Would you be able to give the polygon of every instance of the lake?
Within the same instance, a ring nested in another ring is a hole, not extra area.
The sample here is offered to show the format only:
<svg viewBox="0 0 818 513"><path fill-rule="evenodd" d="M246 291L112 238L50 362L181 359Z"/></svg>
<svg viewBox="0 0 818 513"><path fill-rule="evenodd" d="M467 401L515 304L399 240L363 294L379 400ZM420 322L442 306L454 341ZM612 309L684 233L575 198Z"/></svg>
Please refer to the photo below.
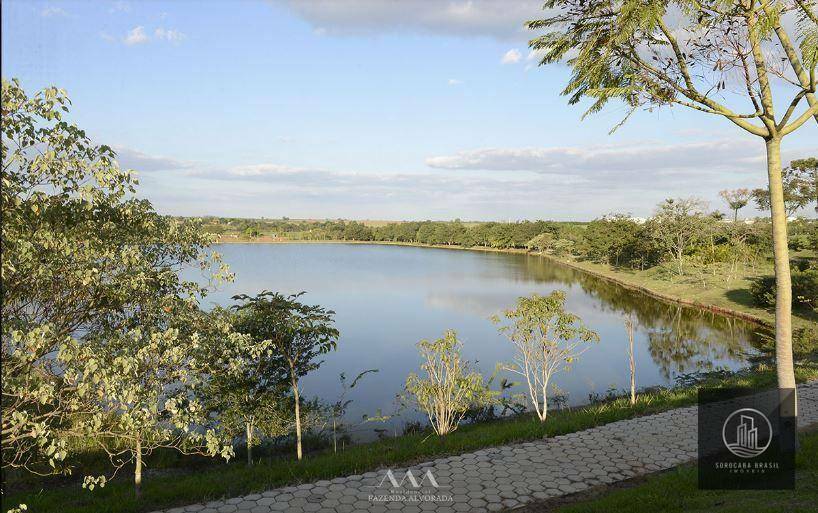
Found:
<svg viewBox="0 0 818 513"><path fill-rule="evenodd" d="M333 403L339 392L339 373L352 377L367 369L379 369L379 373L367 375L347 396L353 400L347 418L356 421L366 414L391 411L408 374L419 369L420 359L415 345L419 340L439 338L445 329L455 329L463 343L463 353L486 377L493 373L498 362L511 361L514 348L489 320L490 316L513 306L517 297L561 289L567 293L566 308L581 317L586 324L600 335L600 342L591 346L576 362L570 372L558 374L554 382L567 396L569 405L586 403L591 393L604 394L609 387L623 389L629 386L627 347L629 341L622 321L632 313L638 322L635 340L636 379L638 387L672 384L678 374L717 368L735 369L744 366L756 340L758 327L740 320L665 303L534 255L386 245L352 244L226 244L216 247L235 274L235 281L222 286L206 301L229 306L233 294L254 294L263 290L291 293L306 291L300 300L334 310L341 335L337 351L325 355L322 367L302 380L303 397L317 397ZM358 428L362 433L380 425L369 424ZM410 413L404 419L418 418Z"/></svg>

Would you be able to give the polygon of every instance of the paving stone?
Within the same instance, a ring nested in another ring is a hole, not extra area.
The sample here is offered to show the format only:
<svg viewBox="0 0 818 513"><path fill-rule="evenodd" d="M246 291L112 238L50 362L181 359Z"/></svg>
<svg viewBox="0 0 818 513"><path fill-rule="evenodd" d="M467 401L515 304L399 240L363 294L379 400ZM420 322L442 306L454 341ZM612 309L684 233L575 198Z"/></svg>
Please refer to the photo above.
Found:
<svg viewBox="0 0 818 513"><path fill-rule="evenodd" d="M610 483L664 469L695 459L697 455L697 407L687 407L649 416L619 421L580 432L500 447L482 449L471 453L443 458L392 471L398 478L410 468L417 475L429 469L442 487L437 493L452 496L452 502L405 502L372 503L367 497L384 477L384 470L285 487L250 495L167 510L163 513L265 513L278 511L343 513L400 511L404 513L418 513L422 511L441 511L446 513L498 511L523 505L529 502L578 492L603 483ZM818 382L799 387L799 424L803 426L818 423Z"/></svg>

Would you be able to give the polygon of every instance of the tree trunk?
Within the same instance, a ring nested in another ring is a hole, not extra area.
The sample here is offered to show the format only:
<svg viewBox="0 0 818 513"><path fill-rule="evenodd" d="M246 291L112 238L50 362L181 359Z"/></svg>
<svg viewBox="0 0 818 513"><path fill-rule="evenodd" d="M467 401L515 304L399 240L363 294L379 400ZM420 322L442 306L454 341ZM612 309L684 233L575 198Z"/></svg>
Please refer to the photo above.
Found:
<svg viewBox="0 0 818 513"><path fill-rule="evenodd" d="M134 484L134 489L136 498L140 500L142 493L141 487L142 479L142 449L141 440L137 438L136 442L135 451L135 457L136 459L135 463Z"/></svg>
<svg viewBox="0 0 818 513"><path fill-rule="evenodd" d="M776 310L775 314L776 364L778 385L779 389L795 389L795 382L793 361L791 313L792 291L788 248L787 225L787 217L783 195L782 170L780 149L781 141L777 137L766 140L767 160L774 252L774 262L776 282ZM782 416L796 416L797 409L792 412L781 411Z"/></svg>
<svg viewBox="0 0 818 513"><path fill-rule="evenodd" d="M544 390L543 400L542 411L541 421L544 422L547 418L548 408L548 404L547 395Z"/></svg>
<svg viewBox="0 0 818 513"><path fill-rule="evenodd" d="M296 445L297 459L302 460L302 439L300 413L300 403L297 378L293 370L291 370L291 377L292 387L295 404L296 437Z"/></svg>
<svg viewBox="0 0 818 513"><path fill-rule="evenodd" d="M678 264L679 276L683 276L684 272L683 269L683 257L684 259L683 250L684 252L683 246L681 249L677 249L677 258Z"/></svg>
<svg viewBox="0 0 818 513"><path fill-rule="evenodd" d="M246 438L247 460L247 465L251 467L253 463L252 454L253 430L253 426L251 422L246 422Z"/></svg>
<svg viewBox="0 0 818 513"><path fill-rule="evenodd" d="M634 326L631 320L629 318L626 325L627 326L629 341L629 358L630 380L630 404L634 405L636 402L635 373L634 344Z"/></svg>

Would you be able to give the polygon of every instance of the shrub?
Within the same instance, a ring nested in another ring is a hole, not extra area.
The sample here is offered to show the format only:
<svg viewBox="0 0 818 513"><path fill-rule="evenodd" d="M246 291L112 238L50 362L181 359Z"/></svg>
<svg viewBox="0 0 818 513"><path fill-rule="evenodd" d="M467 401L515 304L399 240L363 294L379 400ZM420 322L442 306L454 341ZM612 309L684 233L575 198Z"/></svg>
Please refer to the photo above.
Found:
<svg viewBox="0 0 818 513"><path fill-rule="evenodd" d="M776 280L774 276L764 276L754 280L750 285L750 293L756 306L768 307L775 304L775 290Z"/></svg>
<svg viewBox="0 0 818 513"><path fill-rule="evenodd" d="M805 249L810 249L812 246L812 239L811 234L807 233L803 233L790 236L788 240L788 246L790 250L795 251L799 251Z"/></svg>
<svg viewBox="0 0 818 513"><path fill-rule="evenodd" d="M442 338L433 341L423 340L417 344L425 363L420 367L426 372L426 377L421 377L413 373L406 380L406 390L413 396L418 408L426 413L436 434L442 436L456 430L467 411L473 408L492 403L495 394L488 389L479 373L470 371L470 363L462 359L460 355L462 344L458 339L455 331L447 330Z"/></svg>
<svg viewBox="0 0 818 513"><path fill-rule="evenodd" d="M793 304L810 308L818 308L818 269L814 268L810 268L802 271L795 269L792 273L792 284ZM762 276L750 284L750 292L755 303L760 306L766 307L775 306L775 292L776 280L774 276Z"/></svg>
<svg viewBox="0 0 818 513"><path fill-rule="evenodd" d="M793 300L795 304L799 304L814 309L818 308L818 268L812 268L801 272L795 273L793 277Z"/></svg>

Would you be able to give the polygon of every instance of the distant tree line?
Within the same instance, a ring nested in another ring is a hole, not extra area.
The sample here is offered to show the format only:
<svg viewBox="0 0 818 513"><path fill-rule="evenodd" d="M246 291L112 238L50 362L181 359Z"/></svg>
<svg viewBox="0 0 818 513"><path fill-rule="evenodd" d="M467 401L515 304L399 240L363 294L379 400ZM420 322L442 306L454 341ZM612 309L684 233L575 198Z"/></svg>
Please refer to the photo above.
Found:
<svg viewBox="0 0 818 513"><path fill-rule="evenodd" d="M388 223L380 226L371 226L355 221L332 220L320 221L204 219L203 229L212 231L212 225L231 229L233 233L246 233L249 227L257 233L295 240L371 241L458 247L526 250L560 257L606 264L613 267L644 271L654 269L657 275L676 280L682 279L707 285L717 279L725 282L755 274L766 268L772 253L771 222L765 218L738 222L738 212L754 195L748 188L721 192L732 214L728 217L717 211L710 211L705 203L694 198L668 199L658 204L652 217L639 219L627 214L610 214L587 223L575 222L535 221L505 222L420 221ZM813 286L816 263L813 254L812 260L796 257L793 276L794 303L809 308L815 308L818 288ZM792 251L818 251L818 221L799 217L789 223L789 246ZM750 291L759 306L771 306L770 288L775 282L769 277L760 277ZM805 174L800 179L787 181L801 192L788 195L802 207L813 192L805 186ZM801 168L806 160L793 162Z"/></svg>

